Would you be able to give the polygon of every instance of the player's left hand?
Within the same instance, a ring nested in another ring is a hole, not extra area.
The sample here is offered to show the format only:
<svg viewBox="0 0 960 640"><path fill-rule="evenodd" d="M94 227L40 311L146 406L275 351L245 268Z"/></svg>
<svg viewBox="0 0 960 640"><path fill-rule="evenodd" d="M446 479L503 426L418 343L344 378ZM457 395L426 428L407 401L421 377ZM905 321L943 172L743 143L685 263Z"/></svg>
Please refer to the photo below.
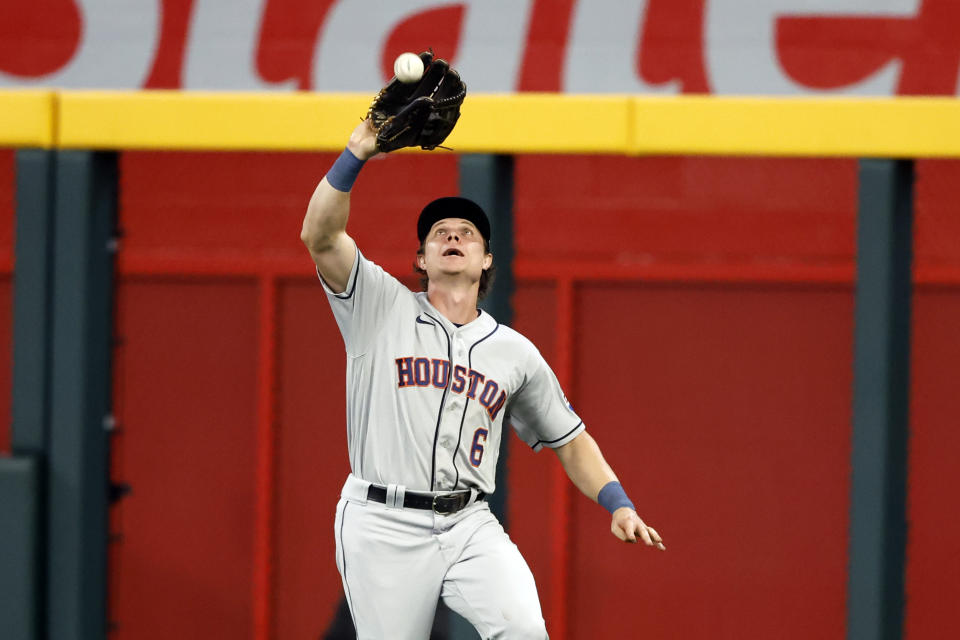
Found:
<svg viewBox="0 0 960 640"><path fill-rule="evenodd" d="M652 546L665 551L665 547L662 538L654 528L646 525L633 509L626 507L621 507L612 514L611 532L619 539L625 542L634 544L641 541L648 546Z"/></svg>

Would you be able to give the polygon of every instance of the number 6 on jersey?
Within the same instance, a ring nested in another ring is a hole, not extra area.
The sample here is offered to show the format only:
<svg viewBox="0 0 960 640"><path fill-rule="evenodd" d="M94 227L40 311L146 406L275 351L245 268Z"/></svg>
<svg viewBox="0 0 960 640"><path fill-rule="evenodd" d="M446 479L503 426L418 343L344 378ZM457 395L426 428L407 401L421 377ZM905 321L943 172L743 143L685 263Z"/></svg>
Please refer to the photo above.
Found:
<svg viewBox="0 0 960 640"><path fill-rule="evenodd" d="M471 463L474 467L478 467L481 463L484 451L484 447L488 433L488 429L484 428L478 428L475 432L473 439L469 458Z"/></svg>

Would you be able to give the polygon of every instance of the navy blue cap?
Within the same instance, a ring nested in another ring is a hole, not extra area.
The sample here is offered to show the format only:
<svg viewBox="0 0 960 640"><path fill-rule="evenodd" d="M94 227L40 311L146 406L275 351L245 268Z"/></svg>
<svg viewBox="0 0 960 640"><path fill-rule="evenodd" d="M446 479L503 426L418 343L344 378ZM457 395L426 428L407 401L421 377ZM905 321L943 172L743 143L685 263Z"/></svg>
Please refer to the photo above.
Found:
<svg viewBox="0 0 960 640"><path fill-rule="evenodd" d="M483 209L476 203L466 198L455 196L438 198L427 204L421 212L417 224L417 233L419 241L423 243L432 226L438 221L448 218L458 218L467 220L475 225L485 241L489 241L491 232L490 223Z"/></svg>

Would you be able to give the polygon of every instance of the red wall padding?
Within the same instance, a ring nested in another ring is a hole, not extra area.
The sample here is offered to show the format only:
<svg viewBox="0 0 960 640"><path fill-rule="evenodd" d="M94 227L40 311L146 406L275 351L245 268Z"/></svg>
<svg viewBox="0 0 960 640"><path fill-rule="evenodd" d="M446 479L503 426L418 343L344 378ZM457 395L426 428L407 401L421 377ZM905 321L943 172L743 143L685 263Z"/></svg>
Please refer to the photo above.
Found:
<svg viewBox="0 0 960 640"><path fill-rule="evenodd" d="M146 256L173 266L180 259L223 259L241 264L256 258L287 258L304 262L304 271L309 274L311 261L298 238L305 208L317 183L338 154L228 153L124 153L121 223L125 234L121 262ZM451 154L441 156L378 157L368 162L357 182L352 199L350 232L365 253L378 256L382 260L412 265L417 243L413 216L438 193L455 193L457 188L456 157Z"/></svg>
<svg viewBox="0 0 960 640"><path fill-rule="evenodd" d="M621 615L628 601L632 627L651 637L706 638L839 638L843 637L850 431L852 291L845 289L611 285L585 285L578 294L575 405L637 505L639 513L665 537L668 551L662 554L620 544L608 534L609 522L601 508L585 500L575 500L571 638L614 637L628 632Z"/></svg>
<svg viewBox="0 0 960 640"><path fill-rule="evenodd" d="M924 285L916 290L913 312L911 403L911 429L909 446L908 557L906 580L906 637L912 640L942 636L945 629L953 628L957 602L960 597L956 576L960 575L960 515L953 506L956 502L955 488L960 484L960 468L955 462L960 450L960 432L957 428L960 404L957 388L960 371L960 282ZM960 217L957 206L960 181L960 161L927 161L917 162L915 226L915 260L919 269L946 269L956 274L960 270Z"/></svg>
<svg viewBox="0 0 960 640"><path fill-rule="evenodd" d="M913 314L913 356L911 410L910 459L910 489L908 499L908 561L906 579L906 637L911 640L940 637L955 618L959 591L956 578L960 573L960 516L956 508L956 489L960 484L960 469L956 463L960 446L960 431L957 427L960 414L960 397L957 392L957 381L960 377L960 286L940 288L926 288L916 296Z"/></svg>
<svg viewBox="0 0 960 640"><path fill-rule="evenodd" d="M662 531L670 548L665 555L616 543L603 510L556 480L557 464L552 452L533 454L515 437L509 459L509 530L534 571L551 632L557 628L553 613L565 610L568 638L647 635L686 637L841 637L844 633L853 317L851 284L764 284L603 281L593 271L602 266L639 263L695 264L707 270L733 264L757 274L778 263L851 266L855 252L856 162L849 160L804 160L531 156L517 158L516 237L518 261L582 265L570 309L562 303L561 281L519 277L514 322L569 379L568 394L647 519ZM277 288L270 407L275 449L271 609L276 638L317 638L327 626L342 593L333 558L333 509L346 469L342 343L297 233L314 184L334 159L331 154L231 154L125 153L122 162L118 372L116 394L122 431L117 440L114 475L134 490L114 511L113 528L124 535L112 552L111 617L119 624L115 638L251 636L253 632L257 424L264 414L261 392L264 286ZM953 593L934 573L960 527L943 526L947 468L953 407L946 371L956 370L956 288L923 286L916 313L911 505L908 630L917 637L946 621ZM456 155L397 155L370 162L356 187L349 230L368 256L409 280L415 213L431 197L457 191ZM957 164L918 163L917 264L960 265L953 208ZM556 516L570 498L569 521ZM570 559L566 576L557 560Z"/></svg>
<svg viewBox="0 0 960 640"><path fill-rule="evenodd" d="M915 263L920 269L939 268L960 268L960 182L960 160L918 160L916 164L914 240Z"/></svg>
<svg viewBox="0 0 960 640"><path fill-rule="evenodd" d="M0 150L0 454L10 453L10 442L12 358L12 275L14 248L15 175L14 170L14 153L9 150Z"/></svg>
<svg viewBox="0 0 960 640"><path fill-rule="evenodd" d="M345 424L345 366L342 340L318 283L312 279L284 284L280 305L281 321L279 411L280 423L277 478L279 505L277 575L277 638L319 638L342 595L341 582L335 564L334 515L340 487L349 471Z"/></svg>
<svg viewBox="0 0 960 640"><path fill-rule="evenodd" d="M550 586L556 575L551 556L551 549L556 536L549 532L556 524L551 519L551 509L558 498L554 493L550 480L559 464L553 454L542 452L535 454L519 439L511 436L506 464L509 478L507 509L508 530L532 570L538 589L544 614L547 619L556 604L552 598ZM556 369L558 365L556 357L556 330L557 306L555 286L550 282L520 282L514 296L514 318L512 326L536 344L548 363Z"/></svg>
<svg viewBox="0 0 960 640"><path fill-rule="evenodd" d="M850 263L855 252L856 160L828 160L749 158L626 158L618 156L519 156L517 160L516 231L517 257L538 260L591 260L616 264L660 262L671 263L754 264L796 262L817 264Z"/></svg>
<svg viewBox="0 0 960 640"><path fill-rule="evenodd" d="M126 277L121 282L118 301L119 345L116 358L115 404L120 428L113 457L114 477L130 484L133 490L114 514L112 527L120 539L111 559L111 618L118 623L117 638L169 638L250 637L251 582L254 517L254 481L257 288L254 283L240 280L160 280Z"/></svg>

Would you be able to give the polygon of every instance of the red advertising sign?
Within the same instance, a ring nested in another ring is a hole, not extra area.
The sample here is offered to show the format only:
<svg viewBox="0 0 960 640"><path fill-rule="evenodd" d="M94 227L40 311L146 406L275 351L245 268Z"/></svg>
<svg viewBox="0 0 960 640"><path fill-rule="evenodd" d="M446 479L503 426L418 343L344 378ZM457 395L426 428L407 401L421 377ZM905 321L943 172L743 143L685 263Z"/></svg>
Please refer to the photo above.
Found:
<svg viewBox="0 0 960 640"><path fill-rule="evenodd" d="M391 75L392 60L399 52L431 47L458 67L475 92L540 91L586 93L846 94L851 95L955 94L960 63L960 4L949 0L638 0L466 0L455 4L433 0L101 0L39 0L29 3L0 3L0 86L273 90L371 91Z"/></svg>

